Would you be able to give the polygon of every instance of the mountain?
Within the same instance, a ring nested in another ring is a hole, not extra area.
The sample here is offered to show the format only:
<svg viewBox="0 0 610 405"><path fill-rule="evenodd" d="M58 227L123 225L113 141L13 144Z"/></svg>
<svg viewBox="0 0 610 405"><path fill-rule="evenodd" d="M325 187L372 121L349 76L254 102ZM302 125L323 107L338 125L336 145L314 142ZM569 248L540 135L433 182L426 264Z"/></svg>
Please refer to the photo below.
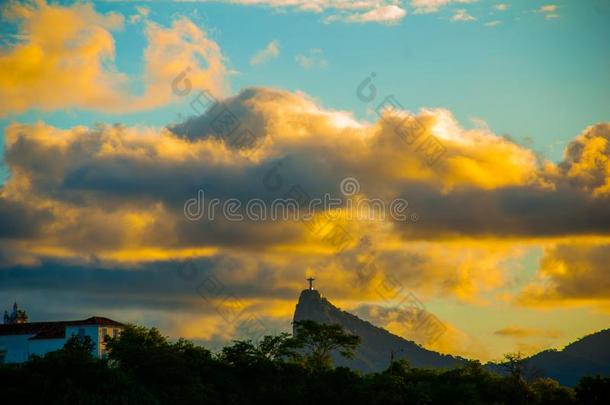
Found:
<svg viewBox="0 0 610 405"><path fill-rule="evenodd" d="M549 350L543 351L526 359L527 368L536 374L552 378L566 386L573 386L577 384L581 377L588 375L595 375L610 376L610 329L606 329L584 337L568 345L561 350Z"/></svg>
<svg viewBox="0 0 610 405"><path fill-rule="evenodd" d="M463 364L466 360L428 350L411 341L404 339L338 308L333 305L316 290L302 290L294 314L293 321L310 320L327 324L338 324L348 331L359 336L362 339L353 359L346 359L339 356L334 357L336 366L345 366L365 372L375 372L385 370L389 366L391 353L394 352L394 358L399 359L403 358L408 360L413 367L421 367L450 368Z"/></svg>
<svg viewBox="0 0 610 405"><path fill-rule="evenodd" d="M387 369L392 350L396 359L406 358L413 367L452 368L463 364L468 360L428 350L411 341L404 339L336 307L314 289L302 291L294 313L293 321L310 320L328 324L338 324L348 331L359 336L362 339L353 359L346 359L339 356L334 357L336 366L345 366L365 372L375 372ZM525 359L525 369L526 377L551 377L566 386L575 386L584 375L595 375L610 376L610 328L584 337L560 350L546 350ZM502 374L506 371L498 364L489 363L484 366L489 370Z"/></svg>

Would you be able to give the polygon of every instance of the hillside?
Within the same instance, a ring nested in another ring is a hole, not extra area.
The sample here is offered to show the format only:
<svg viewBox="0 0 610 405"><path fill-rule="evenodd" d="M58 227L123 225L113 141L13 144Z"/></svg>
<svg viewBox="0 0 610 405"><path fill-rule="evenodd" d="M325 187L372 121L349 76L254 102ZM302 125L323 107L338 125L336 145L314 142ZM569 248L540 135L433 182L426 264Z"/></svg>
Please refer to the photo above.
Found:
<svg viewBox="0 0 610 405"><path fill-rule="evenodd" d="M610 329L606 329L586 336L568 345L562 350L546 350L532 356L527 359L528 368L547 377L553 378L558 381L563 385L572 386L576 385L581 377L587 375L595 375L610 376Z"/></svg>
<svg viewBox="0 0 610 405"><path fill-rule="evenodd" d="M294 321L307 319L329 324L336 323L360 337L361 343L353 359L335 358L335 364L366 372L378 372L386 369L389 365L391 352L394 352L395 359L407 359L413 367L451 368L462 364L467 360L443 354L425 349L414 342L395 335L384 329L376 326L336 307L316 290L302 290L294 314ZM560 350L547 350L527 358L526 372L532 377L550 377L567 386L575 386L581 377L588 375L610 376L610 328L584 337ZM504 369L496 364L487 364L485 368L502 374Z"/></svg>
<svg viewBox="0 0 610 405"><path fill-rule="evenodd" d="M361 343L353 359L349 360L338 357L334 359L337 366L345 366L365 372L373 372L385 370L389 364L392 350L396 359L404 358L409 360L410 364L415 367L451 368L464 362L462 359L428 350L411 341L404 339L338 308L333 305L316 290L303 290L300 295L294 315L294 321L306 320L313 320L321 323L332 324L339 324L352 333L361 337Z"/></svg>

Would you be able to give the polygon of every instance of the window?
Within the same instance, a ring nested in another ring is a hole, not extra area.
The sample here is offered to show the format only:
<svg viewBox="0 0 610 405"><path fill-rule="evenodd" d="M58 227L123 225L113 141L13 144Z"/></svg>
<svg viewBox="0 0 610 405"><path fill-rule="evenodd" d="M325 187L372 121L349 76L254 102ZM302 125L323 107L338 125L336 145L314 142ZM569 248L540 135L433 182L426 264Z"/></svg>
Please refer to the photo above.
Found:
<svg viewBox="0 0 610 405"><path fill-rule="evenodd" d="M103 340L105 340L106 337L109 336L107 329L108 328L102 328L101 331L101 335Z"/></svg>
<svg viewBox="0 0 610 405"><path fill-rule="evenodd" d="M79 328L78 330L78 334L79 338L83 339L85 336L85 329L83 328Z"/></svg>

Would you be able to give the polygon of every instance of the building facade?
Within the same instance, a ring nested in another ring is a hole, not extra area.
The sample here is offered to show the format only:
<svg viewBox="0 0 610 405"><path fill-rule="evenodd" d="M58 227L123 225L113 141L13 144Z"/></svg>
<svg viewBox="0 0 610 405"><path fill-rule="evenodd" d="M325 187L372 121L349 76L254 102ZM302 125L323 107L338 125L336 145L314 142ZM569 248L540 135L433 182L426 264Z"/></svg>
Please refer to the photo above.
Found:
<svg viewBox="0 0 610 405"><path fill-rule="evenodd" d="M4 324L0 325L0 364L7 363L19 363L27 361L33 355L42 356L48 352L61 349L70 337L75 335L82 337L89 336L94 344L93 354L100 358L105 355L106 349L104 341L106 336L117 337L125 326L121 323L102 317L91 317L83 320L69 321L39 322L27 322L27 316L24 311L20 311L15 303L12 314L5 313Z"/></svg>

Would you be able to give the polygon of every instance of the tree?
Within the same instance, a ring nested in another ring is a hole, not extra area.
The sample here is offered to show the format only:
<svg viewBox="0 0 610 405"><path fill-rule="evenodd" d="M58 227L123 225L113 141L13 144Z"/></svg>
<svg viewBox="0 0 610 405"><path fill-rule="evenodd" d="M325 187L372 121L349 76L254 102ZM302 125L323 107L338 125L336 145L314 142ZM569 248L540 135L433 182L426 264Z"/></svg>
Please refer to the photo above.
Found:
<svg viewBox="0 0 610 405"><path fill-rule="evenodd" d="M70 403L95 405L100 404L156 404L155 400L147 391L130 379L120 370L114 367L109 367L107 359L98 359L92 352L95 346L89 336L82 336L74 335L69 338L62 349L47 353L43 356L34 356L27 362L15 368L20 371L20 392L13 388L12 396L20 398L19 403L64 404ZM10 393L6 398L12 398ZM3 393L7 391L0 389Z"/></svg>
<svg viewBox="0 0 610 405"><path fill-rule="evenodd" d="M535 403L540 404L569 405L574 403L574 394L572 390L568 388L560 386L558 382L549 378L541 378L532 383L531 386L535 402Z"/></svg>
<svg viewBox="0 0 610 405"><path fill-rule="evenodd" d="M156 330L129 325L120 336L107 340L109 357L100 359L90 354L91 341L73 336L62 349L32 358L23 364L0 364L0 391L5 399L19 398L20 403L66 404L187 405L203 403L208 405L274 403L304 405L315 403L340 403L376 405L437 404L473 404L571 405L576 403L586 405L605 404L610 396L610 378L584 377L576 388L576 400L572 390L550 379L539 379L528 385L524 376L527 372L520 354L507 355L506 367L511 375L499 375L486 370L479 362L474 361L453 369L431 369L411 367L406 360L394 361L388 370L380 373L361 374L344 367L331 368L331 359L334 351L352 357L359 339L336 325L322 325L311 321L295 322L295 335L266 336L258 342L236 341L224 348L217 358L204 348L184 339L171 341ZM300 361L287 361L294 357Z"/></svg>
<svg viewBox="0 0 610 405"><path fill-rule="evenodd" d="M108 339L107 344L109 358L118 368L164 403L181 404L192 404L195 398L207 398L213 394L203 382L203 375L212 361L210 352L204 348L195 345L184 339L172 343L155 328L150 329L138 326L128 325L118 337Z"/></svg>
<svg viewBox="0 0 610 405"><path fill-rule="evenodd" d="M280 361L290 358L295 358L298 346L298 342L287 333L281 333L280 335L274 336L267 335L255 345L251 340L235 340L231 346L224 347L219 357L222 360L234 365L251 365L258 363Z"/></svg>
<svg viewBox="0 0 610 405"><path fill-rule="evenodd" d="M513 402L518 403L529 403L530 390L527 382L525 378L526 364L526 360L521 352L509 353L504 356L506 362L499 364L508 371L513 398Z"/></svg>
<svg viewBox="0 0 610 405"><path fill-rule="evenodd" d="M352 358L355 350L360 342L360 338L356 335L348 333L338 324L328 325L309 320L303 320L294 322L295 330L295 342L297 347L306 349L307 353L305 360L305 364L311 369L318 370L332 367L332 362L331 353L336 350L342 356L348 358Z"/></svg>
<svg viewBox="0 0 610 405"><path fill-rule="evenodd" d="M610 377L602 377L598 375L594 377L590 376L583 377L575 388L577 398L579 403L585 405L597 405L606 404L610 395Z"/></svg>
<svg viewBox="0 0 610 405"><path fill-rule="evenodd" d="M259 355L270 361L283 360L287 358L293 358L296 354L296 350L298 347L299 342L290 336L290 334L284 332L277 336L266 336L258 343L257 350Z"/></svg>
<svg viewBox="0 0 610 405"><path fill-rule="evenodd" d="M78 354L88 355L88 356L92 355L95 345L92 340L90 336L85 335L85 336L72 335L66 342L64 345L63 350L67 352Z"/></svg>
<svg viewBox="0 0 610 405"><path fill-rule="evenodd" d="M509 353L504 355L505 362L500 365L507 370L510 376L514 379L519 381L522 380L524 381L525 361L523 354L520 351L515 353Z"/></svg>

